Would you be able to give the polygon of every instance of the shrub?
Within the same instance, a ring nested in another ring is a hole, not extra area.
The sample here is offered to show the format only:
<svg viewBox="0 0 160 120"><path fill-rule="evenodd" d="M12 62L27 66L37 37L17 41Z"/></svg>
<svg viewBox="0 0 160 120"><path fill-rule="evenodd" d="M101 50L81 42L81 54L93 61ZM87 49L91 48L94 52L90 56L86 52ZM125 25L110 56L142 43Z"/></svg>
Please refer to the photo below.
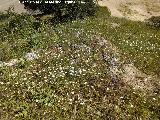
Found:
<svg viewBox="0 0 160 120"><path fill-rule="evenodd" d="M150 25L155 27L160 28L160 16L153 16L147 20L147 23Z"/></svg>
<svg viewBox="0 0 160 120"><path fill-rule="evenodd" d="M57 3L46 3L47 1L51 2L51 0L39 0L38 1L42 1L39 3L31 2L31 0L27 0L29 1L23 0L19 0L23 5L24 3L25 8L28 10L34 10L32 11L38 10L44 14L52 14L50 13L54 14L55 18L59 18L61 20L64 18L82 18L86 16L90 16L94 15L96 9L96 5L94 1L95 0L72 0L75 2L73 3L69 3L71 4L65 3L65 0L58 0L61 2ZM84 2L86 3L81 3L81 1ZM37 0L32 0L33 1L37 1ZM53 1L55 0L52 0Z"/></svg>

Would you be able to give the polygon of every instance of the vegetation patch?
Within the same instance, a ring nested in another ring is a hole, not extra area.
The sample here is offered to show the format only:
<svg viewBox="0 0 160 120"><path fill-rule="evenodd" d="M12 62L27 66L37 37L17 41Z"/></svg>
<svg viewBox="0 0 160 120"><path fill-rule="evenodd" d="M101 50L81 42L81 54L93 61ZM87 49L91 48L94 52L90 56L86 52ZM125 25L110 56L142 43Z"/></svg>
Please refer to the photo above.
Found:
<svg viewBox="0 0 160 120"><path fill-rule="evenodd" d="M134 82L129 79L128 83L122 78L123 71L121 71L124 64L132 63L139 69L148 74L158 76L160 72L159 60L160 58L160 33L159 29L154 29L141 22L135 22L117 18L110 17L109 13L106 8L99 8L95 15L91 17L85 17L85 19L80 19L54 24L52 22L38 21L33 17L25 14L19 15L10 11L7 15L2 12L1 16L5 16L1 19L0 30L0 59L1 63L8 63L12 59L16 59L20 62L10 65L0 66L0 107L1 119L64 119L68 120L73 119L77 120L82 119L86 120L91 119L103 120L104 119L131 119L135 120L140 119L157 119L160 117L159 108L160 107L159 100L160 102L159 92L160 84L158 79L150 80L151 83L146 85L152 85L152 90L147 89L147 91L140 89L134 88ZM137 76L138 84L141 85L139 81L144 74Z"/></svg>
<svg viewBox="0 0 160 120"><path fill-rule="evenodd" d="M152 17L146 20L148 24L149 25L150 25L156 28L160 28L160 16L152 16Z"/></svg>

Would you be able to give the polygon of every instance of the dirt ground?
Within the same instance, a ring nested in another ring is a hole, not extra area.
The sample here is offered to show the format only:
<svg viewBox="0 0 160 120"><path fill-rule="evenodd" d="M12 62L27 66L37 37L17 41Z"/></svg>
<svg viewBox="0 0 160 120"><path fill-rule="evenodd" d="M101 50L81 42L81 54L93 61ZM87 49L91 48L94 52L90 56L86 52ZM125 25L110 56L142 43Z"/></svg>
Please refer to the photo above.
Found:
<svg viewBox="0 0 160 120"><path fill-rule="evenodd" d="M146 19L151 17L152 16L160 16L160 0L99 0L99 2L98 2L100 6L106 6L108 7L110 11L112 16L119 17L124 17L131 20L138 21L144 21Z"/></svg>
<svg viewBox="0 0 160 120"><path fill-rule="evenodd" d="M23 5L19 3L19 0L0 0L0 11L4 11L3 12L9 8L10 7L14 7L15 12L19 13L26 12L26 10L25 10Z"/></svg>

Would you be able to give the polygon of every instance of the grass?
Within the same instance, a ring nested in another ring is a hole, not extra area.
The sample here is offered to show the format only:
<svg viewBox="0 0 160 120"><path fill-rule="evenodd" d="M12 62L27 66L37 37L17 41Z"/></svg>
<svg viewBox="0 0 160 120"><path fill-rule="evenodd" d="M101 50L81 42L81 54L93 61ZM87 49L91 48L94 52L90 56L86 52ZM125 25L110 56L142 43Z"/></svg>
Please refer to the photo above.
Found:
<svg viewBox="0 0 160 120"><path fill-rule="evenodd" d="M86 120L93 119L99 120L104 119L131 119L135 120L140 119L145 120L149 119L158 120L160 116L159 109L160 105L159 90L159 83L155 86L153 94L144 94L142 91L133 89L132 86L126 85L120 77L113 78L109 69L109 62L104 60L102 56L102 51L108 52L107 50L97 43L96 36L100 36L111 42L120 49L120 54L124 61L124 62L129 61L134 63L136 67L148 74L160 76L160 66L159 62L160 58L160 30L146 26L146 23L129 21L125 19L110 17L109 13L106 8L100 8L95 17L87 18L83 20L76 20L54 25L43 23L45 22L37 23L36 21L32 16L24 15L18 15L14 13L5 14L1 13L2 19L0 21L1 25L0 29L1 35L0 46L0 61L8 61L11 59L22 58L23 60L19 63L10 67L5 66L0 68L0 102L1 110L0 108L1 119L5 120L12 119L40 119L77 120L82 119ZM24 59L25 54L32 51L39 51L39 58L32 61L28 61ZM114 52L109 52L111 58L115 56ZM112 23L118 24L120 26L113 27Z"/></svg>

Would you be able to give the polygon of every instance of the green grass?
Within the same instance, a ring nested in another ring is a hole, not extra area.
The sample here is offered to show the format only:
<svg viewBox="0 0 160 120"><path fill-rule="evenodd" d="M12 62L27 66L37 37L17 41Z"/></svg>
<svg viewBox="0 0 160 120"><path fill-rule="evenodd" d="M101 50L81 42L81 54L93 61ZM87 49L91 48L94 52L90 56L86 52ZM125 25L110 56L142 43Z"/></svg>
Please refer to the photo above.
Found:
<svg viewBox="0 0 160 120"><path fill-rule="evenodd" d="M120 76L113 80L109 70L109 63L103 60L100 53L103 51L107 52L103 47L96 43L95 36L100 36L111 42L120 49L121 56L125 62L130 61L134 63L136 67L148 74L159 75L160 71L160 66L159 62L160 58L160 29L154 29L141 22L134 22L118 18L110 17L109 13L106 8L100 8L95 17L86 18L85 20L77 20L55 25L40 23L42 24L36 23L34 18L30 16L10 13L10 15L2 14L1 15L6 17L1 18L0 31L0 61L8 61L15 58L23 58L27 52L34 50L39 50L39 57L37 60L29 61L24 60L18 64L11 67L0 67L0 105L1 107L0 112L2 120L17 119L33 119L37 120L38 119L77 120L87 120L94 119L98 120L109 119L113 120L117 119L146 120L150 119L157 120L160 116L159 109L160 105L159 90L159 85L158 81L154 87L154 93L145 95L142 91L135 90L130 86L123 82ZM113 28L111 23L116 23L120 25L119 27ZM111 51L110 56L116 56ZM37 30L37 24L39 27Z"/></svg>

